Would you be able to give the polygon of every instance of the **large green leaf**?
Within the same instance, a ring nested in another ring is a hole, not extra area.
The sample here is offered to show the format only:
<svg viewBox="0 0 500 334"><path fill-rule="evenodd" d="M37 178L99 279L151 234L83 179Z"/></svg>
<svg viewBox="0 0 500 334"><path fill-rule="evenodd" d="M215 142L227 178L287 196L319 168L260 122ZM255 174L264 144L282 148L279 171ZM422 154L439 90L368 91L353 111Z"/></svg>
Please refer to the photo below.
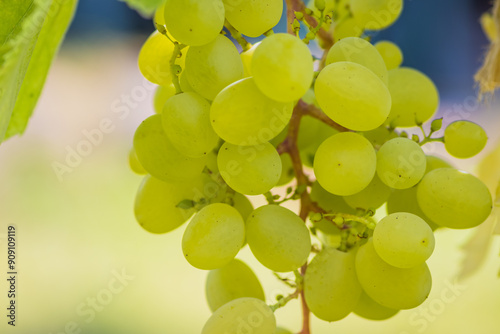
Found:
<svg viewBox="0 0 500 334"><path fill-rule="evenodd" d="M72 18L77 4L77 0L0 0L0 142L13 135L23 133L42 90L50 66Z"/></svg>
<svg viewBox="0 0 500 334"><path fill-rule="evenodd" d="M142 15L146 17L151 17L154 12L165 0L119 0L126 2L129 6L137 11Z"/></svg>

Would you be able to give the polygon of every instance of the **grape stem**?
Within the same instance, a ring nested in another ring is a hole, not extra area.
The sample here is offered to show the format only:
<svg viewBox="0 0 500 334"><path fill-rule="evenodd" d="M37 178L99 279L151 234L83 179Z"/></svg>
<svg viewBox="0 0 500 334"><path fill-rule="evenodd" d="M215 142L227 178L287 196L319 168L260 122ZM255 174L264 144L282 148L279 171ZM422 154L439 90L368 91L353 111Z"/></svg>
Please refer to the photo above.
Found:
<svg viewBox="0 0 500 334"><path fill-rule="evenodd" d="M301 12L304 16L305 22L314 29L319 26L318 20L313 16L306 12L306 6L302 0L286 0L287 8L287 23L288 21L287 30L289 34L295 34L292 25L295 18L295 12ZM325 49L329 49L333 44L333 38L331 34L322 27L320 27L317 32L317 36L323 41L322 45Z"/></svg>
<svg viewBox="0 0 500 334"><path fill-rule="evenodd" d="M237 30L226 20L225 21L224 25L231 35L238 43L242 48L243 51L246 51L250 49L252 45L245 39L241 33Z"/></svg>
<svg viewBox="0 0 500 334"><path fill-rule="evenodd" d="M181 51L187 46L185 45L177 43L179 42L174 42L174 50L170 59L170 68L172 79L172 81L176 90L176 94L178 94L182 93L182 89L181 89L179 80L179 76L182 71L181 67L175 63L178 57L181 56Z"/></svg>
<svg viewBox="0 0 500 334"><path fill-rule="evenodd" d="M297 288L297 290L291 294L285 297L279 299L277 303L269 306L272 310L273 312L277 310L279 308L283 307L290 301L298 298L302 289L301 288Z"/></svg>

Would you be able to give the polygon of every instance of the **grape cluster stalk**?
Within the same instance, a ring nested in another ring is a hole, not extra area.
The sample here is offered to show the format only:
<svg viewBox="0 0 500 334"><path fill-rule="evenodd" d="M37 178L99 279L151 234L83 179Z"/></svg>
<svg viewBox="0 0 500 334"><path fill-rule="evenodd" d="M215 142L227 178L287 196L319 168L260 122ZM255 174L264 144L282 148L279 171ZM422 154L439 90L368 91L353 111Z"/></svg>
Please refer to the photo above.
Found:
<svg viewBox="0 0 500 334"><path fill-rule="evenodd" d="M292 334L290 330L277 326L275 311L299 298L302 309L302 326L298 334L311 334L311 316L327 322L339 321L352 313L364 318L381 321L395 316L400 310L416 308L427 299L433 282L426 262L435 250L434 230L474 228L486 220L492 209L492 198L487 187L473 175L456 169L443 159L426 154L422 147L430 143L442 144L450 155L464 160L481 152L488 139L481 126L466 120L453 121L443 129L443 119L434 117L439 107L439 92L430 77L415 69L403 67L403 52L390 40L371 44L372 33L394 24L403 9L403 0L313 0L306 4L300 0L286 0L286 9L281 0L166 0L153 16L156 30L145 42L138 56L139 69L148 80L158 85L154 100L155 114L145 119L136 130L129 159L132 170L145 176L136 195L134 212L139 225L150 233L165 234L188 222L182 238L182 250L186 261L194 267L208 272L205 289L208 306L213 313L202 328L201 334L242 333L267 334ZM235 257L246 244L260 264L270 270L291 292L267 303L265 292L250 266ZM264 196L269 204L255 208L247 196ZM285 11L287 19L287 33L273 31ZM298 214L280 204L296 200L301 204ZM314 58L308 45L315 43L324 51ZM408 135L405 128L419 128L423 135ZM286 195L273 194L273 189L286 185ZM261 41L252 45L247 37L262 37Z"/></svg>

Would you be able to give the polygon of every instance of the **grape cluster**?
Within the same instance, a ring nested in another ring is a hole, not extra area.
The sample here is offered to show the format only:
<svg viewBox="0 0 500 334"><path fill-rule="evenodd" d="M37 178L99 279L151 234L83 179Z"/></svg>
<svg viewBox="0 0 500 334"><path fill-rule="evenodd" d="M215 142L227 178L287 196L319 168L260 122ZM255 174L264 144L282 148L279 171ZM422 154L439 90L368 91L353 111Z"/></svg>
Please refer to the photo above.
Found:
<svg viewBox="0 0 500 334"><path fill-rule="evenodd" d="M433 282L426 261L433 252L435 243L433 231L439 228L465 229L480 225L491 212L492 200L487 187L473 175L455 169L442 159L426 155L421 147L430 142L442 142L451 156L468 159L484 149L487 138L482 127L463 119L447 126L442 137L432 136L442 128L442 119L433 120L428 134L422 124L431 120L439 105L439 93L432 81L418 70L402 67L403 53L393 42L385 41L371 45L368 31L386 28L397 19L403 7L402 0L315 0L307 6L300 1L288 1L295 13L289 19L289 33L272 32L284 12L282 0L166 0L154 16L157 30L147 39L139 54L139 67L144 76L158 86L154 101L156 114L147 118L136 130L130 163L133 170L145 176L136 196L135 217L144 230L158 234L169 232L189 221L182 239L183 255L192 266L209 271L206 283L206 296L212 315L202 330L202 334L241 333L270 334L291 332L277 327L273 311L295 298L303 297L308 312L325 321L338 321L353 312L368 319L383 320L395 315L399 310L417 307L427 298ZM259 263L276 273L294 273L294 278L278 276L296 291L287 296L278 296L275 304L267 305L261 284L251 269L235 256L247 243ZM246 195L264 195L270 204L255 209ZM325 50L322 58L314 58L307 43L318 43ZM300 215L279 205L300 199ZM424 135L410 137L402 128L420 127ZM244 38L265 35L260 43L251 46ZM286 195L272 195L271 189L287 185ZM388 213L378 223L373 216L377 210ZM241 53L228 37L227 32L241 45ZM308 30L303 39L299 37L304 28Z"/></svg>

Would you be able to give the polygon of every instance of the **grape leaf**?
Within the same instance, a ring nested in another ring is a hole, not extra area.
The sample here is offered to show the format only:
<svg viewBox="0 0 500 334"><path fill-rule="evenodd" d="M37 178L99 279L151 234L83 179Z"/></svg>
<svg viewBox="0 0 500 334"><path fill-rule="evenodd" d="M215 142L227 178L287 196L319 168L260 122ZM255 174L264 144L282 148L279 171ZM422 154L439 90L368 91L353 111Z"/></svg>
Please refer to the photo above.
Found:
<svg viewBox="0 0 500 334"><path fill-rule="evenodd" d="M0 142L13 135L23 133L42 90L50 66L73 16L78 0L0 0L0 58Z"/></svg>
<svg viewBox="0 0 500 334"><path fill-rule="evenodd" d="M130 7L138 12L143 16L147 17L151 17L154 12L165 0L119 0L126 2L128 5Z"/></svg>

